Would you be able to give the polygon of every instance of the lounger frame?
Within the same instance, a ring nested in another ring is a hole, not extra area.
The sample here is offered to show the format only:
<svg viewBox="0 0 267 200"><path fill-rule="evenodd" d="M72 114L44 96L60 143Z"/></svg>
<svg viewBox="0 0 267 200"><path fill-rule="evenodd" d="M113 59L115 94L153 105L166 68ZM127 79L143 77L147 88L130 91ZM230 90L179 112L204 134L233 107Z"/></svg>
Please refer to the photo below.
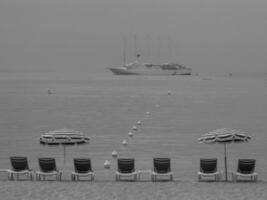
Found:
<svg viewBox="0 0 267 200"><path fill-rule="evenodd" d="M80 180L80 177L87 177L91 178L89 180L93 181L95 176L95 174L92 169L91 164L91 160L87 158L74 158L74 169L75 171L71 173L71 180L73 181Z"/></svg>
<svg viewBox="0 0 267 200"><path fill-rule="evenodd" d="M216 181L220 181L222 176L222 172L217 170L217 158L201 158L200 161L200 171L198 173L198 181L208 181L212 180Z"/></svg>
<svg viewBox="0 0 267 200"><path fill-rule="evenodd" d="M163 179L166 180L173 181L173 172L171 170L171 159L169 158L153 158L153 166L154 168L151 174L151 178L153 182L155 182L159 180L163 180L162 178L158 179L158 177L167 177L170 179Z"/></svg>
<svg viewBox="0 0 267 200"><path fill-rule="evenodd" d="M238 161L238 165L237 170L236 172L232 172L232 180L235 182L242 180L243 181L247 180L255 182L257 182L258 178L258 174L255 172L255 168L256 160L254 159L239 159Z"/></svg>
<svg viewBox="0 0 267 200"><path fill-rule="evenodd" d="M39 163L40 171L36 171L36 179L37 181L46 180L46 177L55 177L55 180L61 181L62 171L57 170L56 166L56 162L55 158L49 158L45 157L47 158L40 158L38 159Z"/></svg>
<svg viewBox="0 0 267 200"><path fill-rule="evenodd" d="M12 169L7 171L8 172L8 176L9 180L20 180L20 176L26 176L27 180L33 180L33 170L29 168L27 157L21 156L11 156L10 158Z"/></svg>
<svg viewBox="0 0 267 200"><path fill-rule="evenodd" d="M115 176L115 180L118 181L122 180L121 178L128 178L123 180L130 180L135 181L137 180L137 176L138 174L135 170L135 160L131 158L119 158L118 161L118 170L116 172Z"/></svg>

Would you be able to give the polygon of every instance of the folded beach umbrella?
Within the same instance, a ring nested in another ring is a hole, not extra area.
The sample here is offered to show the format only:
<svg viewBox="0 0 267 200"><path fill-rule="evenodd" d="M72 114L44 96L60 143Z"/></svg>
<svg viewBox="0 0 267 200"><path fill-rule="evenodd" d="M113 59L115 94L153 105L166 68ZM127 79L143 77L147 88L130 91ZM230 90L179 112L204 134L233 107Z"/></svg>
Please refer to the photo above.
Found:
<svg viewBox="0 0 267 200"><path fill-rule="evenodd" d="M64 156L64 164L65 166L66 150L66 146L73 145L78 145L87 144L90 142L90 138L83 133L79 131L77 131L70 129L62 128L64 129L60 129L48 132L40 136L40 144L45 145L61 145L63 146Z"/></svg>
<svg viewBox="0 0 267 200"><path fill-rule="evenodd" d="M223 143L224 145L224 150L225 168L225 178L226 182L228 180L227 175L227 158L226 147L228 143L243 142L248 142L251 138L251 136L248 136L246 133L239 130L226 128L220 128L222 129L217 129L205 134L201 137L198 140L199 143L213 144L216 143Z"/></svg>

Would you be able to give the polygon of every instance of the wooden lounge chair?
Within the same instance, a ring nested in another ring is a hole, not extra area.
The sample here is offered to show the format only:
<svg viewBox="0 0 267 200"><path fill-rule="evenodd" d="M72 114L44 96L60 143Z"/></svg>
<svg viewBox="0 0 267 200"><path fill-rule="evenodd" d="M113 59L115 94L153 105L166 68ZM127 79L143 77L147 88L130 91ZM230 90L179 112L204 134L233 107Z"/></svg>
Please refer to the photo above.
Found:
<svg viewBox="0 0 267 200"><path fill-rule="evenodd" d="M118 169L115 176L116 181L122 180L121 179L122 177L131 178L133 178L130 180L136 181L137 179L137 172L135 170L135 160L130 158L121 158L119 159L118 160Z"/></svg>
<svg viewBox="0 0 267 200"><path fill-rule="evenodd" d="M46 157L48 158L39 158L39 165L40 171L36 171L36 180L41 180L42 176L44 181L45 180L47 176L55 176L56 180L59 180L60 182L61 178L62 172L58 170L57 171L56 162L55 158L50 158Z"/></svg>
<svg viewBox="0 0 267 200"><path fill-rule="evenodd" d="M168 180L172 181L173 179L173 174L171 170L171 159L169 158L154 158L153 161L154 170L152 172L151 177L152 181L157 181L157 176L162 177L166 176L170 178Z"/></svg>
<svg viewBox="0 0 267 200"><path fill-rule="evenodd" d="M218 181L221 180L221 171L220 173L217 169L217 159L215 158L201 158L200 161L200 171L198 173L198 180L200 181L204 180L201 178L214 178L214 181ZM209 180L211 179L206 179Z"/></svg>
<svg viewBox="0 0 267 200"><path fill-rule="evenodd" d="M232 173L232 177L233 181L238 181L239 178L249 178L250 181L255 181L256 183L258 175L255 171L255 167L256 161L255 159L240 159L239 158L238 163L237 171ZM244 180L246 179L241 179Z"/></svg>
<svg viewBox="0 0 267 200"><path fill-rule="evenodd" d="M94 173L91 166L91 160L86 158L74 158L74 169L75 171L71 173L71 178L73 181L78 180L79 180L79 177L90 177L90 180L93 181L94 179Z"/></svg>
<svg viewBox="0 0 267 200"><path fill-rule="evenodd" d="M26 175L27 179L33 180L33 172L29 167L27 157L14 156L10 157L10 158L12 169L12 170L7 171L9 172L9 176L10 180L14 180L14 175L16 175L17 180L19 180L19 176L22 175Z"/></svg>

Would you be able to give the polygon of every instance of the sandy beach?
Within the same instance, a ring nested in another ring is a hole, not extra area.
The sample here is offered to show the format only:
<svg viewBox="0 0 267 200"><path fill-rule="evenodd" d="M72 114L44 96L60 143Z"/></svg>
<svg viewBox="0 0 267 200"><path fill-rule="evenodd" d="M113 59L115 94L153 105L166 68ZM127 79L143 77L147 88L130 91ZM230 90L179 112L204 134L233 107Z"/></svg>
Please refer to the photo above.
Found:
<svg viewBox="0 0 267 200"><path fill-rule="evenodd" d="M84 182L80 183L66 182L57 183L59 182L12 182L1 182L0 190L1 194L1 199L10 200L54 200L67 200L76 199L83 200L87 199L116 200L132 200L137 199L144 200L148 199L169 200L181 199L182 200L216 200L214 199L223 200L241 200L250 199L265 200L267 197L266 193L267 187L267 183L240 183L236 184L230 183L206 183L186 182L158 183L145 182L133 183L125 182L121 183L113 182L96 182L92 183Z"/></svg>
<svg viewBox="0 0 267 200"><path fill-rule="evenodd" d="M81 73L7 73L0 76L0 112L1 133L0 148L0 168L5 169L10 168L9 157L13 155L27 156L31 169L38 170L38 157L51 156L56 158L58 168L65 171L63 182L52 182L6 181L6 176L2 173L0 183L1 199L266 199L267 179L266 142L267 94L266 90L267 82L265 77L214 76L204 75L185 77L120 77L107 74L98 75ZM237 158L253 158L257 160L256 167L259 177L259 183L198 183L196 173L199 168L199 158L204 157L217 157L219 170L224 170L223 153L223 146L219 144L212 145L198 144L197 139L203 134L214 129L223 127L236 128L247 132L252 138L251 142L240 144L229 144L227 150L229 171L236 171ZM117 151L120 157L130 157L135 158L137 170L146 170L152 168L152 159L157 156L170 157L175 181L171 183L153 183L149 181L132 183L127 182L119 183L115 182L116 160L110 155L113 150ZM63 162L63 146L54 147L40 146L38 137L45 132L60 128L69 128L81 131L92 137L90 145L72 146L66 148L66 163ZM69 172L73 170L73 157L91 157L93 169L96 173L96 182L92 183L84 182L70 182ZM143 123L134 134L130 139L127 134L139 120ZM112 163L110 170L105 170L103 164L106 159ZM128 147L120 144L125 138L128 142ZM47 93L48 89L52 90L52 94Z"/></svg>

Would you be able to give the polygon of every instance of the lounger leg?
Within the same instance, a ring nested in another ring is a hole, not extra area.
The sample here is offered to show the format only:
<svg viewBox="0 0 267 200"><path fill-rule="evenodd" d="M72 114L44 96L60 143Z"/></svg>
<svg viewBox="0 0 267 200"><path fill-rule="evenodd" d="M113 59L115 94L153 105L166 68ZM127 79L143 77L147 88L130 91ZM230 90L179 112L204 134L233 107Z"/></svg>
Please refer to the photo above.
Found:
<svg viewBox="0 0 267 200"><path fill-rule="evenodd" d="M59 181L61 181L61 178L62 174L63 173L59 172Z"/></svg>

